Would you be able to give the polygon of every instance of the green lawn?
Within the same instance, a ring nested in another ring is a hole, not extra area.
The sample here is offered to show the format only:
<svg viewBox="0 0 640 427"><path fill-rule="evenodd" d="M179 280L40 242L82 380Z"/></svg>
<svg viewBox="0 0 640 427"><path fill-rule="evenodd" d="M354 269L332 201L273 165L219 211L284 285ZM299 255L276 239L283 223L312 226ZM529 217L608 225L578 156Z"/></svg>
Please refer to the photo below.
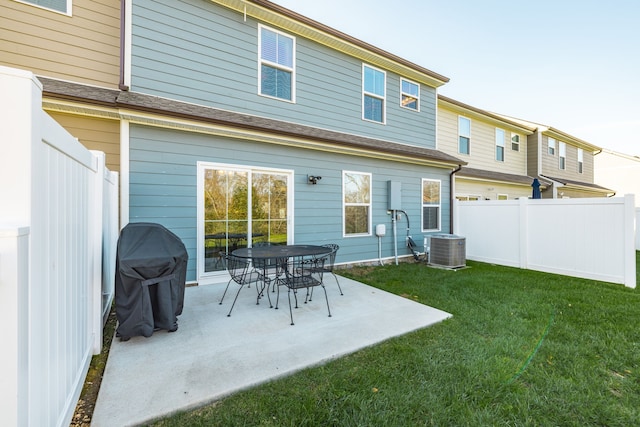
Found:
<svg viewBox="0 0 640 427"><path fill-rule="evenodd" d="M343 275L453 314L453 318L442 323L386 342L332 362L231 396L210 406L159 421L156 426L236 426L240 425L303 426L588 426L640 426L640 292L623 286L468 261L468 268L456 272L431 268L416 263L340 270Z"/></svg>

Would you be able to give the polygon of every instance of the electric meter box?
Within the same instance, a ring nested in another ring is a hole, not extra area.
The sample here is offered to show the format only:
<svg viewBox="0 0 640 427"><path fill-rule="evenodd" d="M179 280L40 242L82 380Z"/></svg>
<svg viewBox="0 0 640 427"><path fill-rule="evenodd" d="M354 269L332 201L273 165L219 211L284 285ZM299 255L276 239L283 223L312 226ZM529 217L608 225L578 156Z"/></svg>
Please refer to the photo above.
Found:
<svg viewBox="0 0 640 427"><path fill-rule="evenodd" d="M401 201L401 182L397 181L388 181L388 210L402 210Z"/></svg>

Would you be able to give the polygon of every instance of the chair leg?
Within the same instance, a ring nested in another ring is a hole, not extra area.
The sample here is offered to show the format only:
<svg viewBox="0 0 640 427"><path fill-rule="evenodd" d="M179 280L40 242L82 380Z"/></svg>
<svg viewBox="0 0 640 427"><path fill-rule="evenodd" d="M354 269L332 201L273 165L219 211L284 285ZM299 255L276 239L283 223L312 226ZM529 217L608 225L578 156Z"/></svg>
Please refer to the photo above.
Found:
<svg viewBox="0 0 640 427"><path fill-rule="evenodd" d="M227 317L230 317L232 311L237 300L239 294L243 286L244 285L240 285L240 288L239 288L237 293L235 297L229 312L227 315Z"/></svg>
<svg viewBox="0 0 640 427"><path fill-rule="evenodd" d="M289 289L288 292L288 299L290 311L291 325L294 325L292 312L291 301L290 297L291 289ZM294 290L294 294L295 296L295 292ZM297 303L296 304L297 306Z"/></svg>
<svg viewBox="0 0 640 427"><path fill-rule="evenodd" d="M340 293L340 295L343 295L343 293L337 277L335 273L333 273L333 271L331 272L335 279L339 289Z"/></svg>
<svg viewBox="0 0 640 427"><path fill-rule="evenodd" d="M224 292L222 297L219 302L219 305L222 305L224 298L231 282L231 280L230 280L227 285Z"/></svg>
<svg viewBox="0 0 640 427"><path fill-rule="evenodd" d="M274 285L275 288L277 288L277 291L274 288L274 292L277 292L275 309L278 309L279 301L279 293L280 285L276 282L278 282L278 279L276 279Z"/></svg>
<svg viewBox="0 0 640 427"><path fill-rule="evenodd" d="M326 289L324 285L322 285L323 291L324 289L325 296L328 312L328 317L332 317L329 306L329 304Z"/></svg>
<svg viewBox="0 0 640 427"><path fill-rule="evenodd" d="M269 279L265 278L263 283L262 290L260 294L264 295L266 288L266 292L269 302L270 308L273 308L273 304L270 296L269 289L271 286L271 280L273 279Z"/></svg>

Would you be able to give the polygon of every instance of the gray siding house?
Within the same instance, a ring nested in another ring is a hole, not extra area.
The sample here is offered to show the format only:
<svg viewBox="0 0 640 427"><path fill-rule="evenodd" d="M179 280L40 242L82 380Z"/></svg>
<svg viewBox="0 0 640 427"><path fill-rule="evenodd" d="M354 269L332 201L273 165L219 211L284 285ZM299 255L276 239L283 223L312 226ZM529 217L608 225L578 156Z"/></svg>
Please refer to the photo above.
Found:
<svg viewBox="0 0 640 427"><path fill-rule="evenodd" d="M406 227L418 242L424 234L450 232L451 173L465 162L436 149L437 88L449 79L267 1L133 0L131 8L125 73L127 90L119 94L117 103L132 112L122 124L123 188L123 222L160 222L184 240L189 252L188 281L202 283L218 281L225 273L216 253L259 242L340 244L337 263L372 262L393 256L396 246L400 256L411 255L406 246ZM384 223L387 231L379 254L376 227ZM391 209L405 211L399 217L394 243Z"/></svg>

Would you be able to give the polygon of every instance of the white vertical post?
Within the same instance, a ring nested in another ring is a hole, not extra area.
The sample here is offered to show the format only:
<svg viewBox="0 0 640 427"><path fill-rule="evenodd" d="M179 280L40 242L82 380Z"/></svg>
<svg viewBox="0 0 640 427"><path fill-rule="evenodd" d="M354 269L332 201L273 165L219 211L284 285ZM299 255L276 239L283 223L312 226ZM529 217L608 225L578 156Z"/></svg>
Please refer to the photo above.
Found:
<svg viewBox="0 0 640 427"><path fill-rule="evenodd" d="M452 234L456 233L460 233L460 230L458 229L460 222L459 204L459 200L455 197L453 197L453 202L451 207L450 205L450 209L453 209L453 215L451 215L452 220L453 224L449 225L452 232Z"/></svg>
<svg viewBox="0 0 640 427"><path fill-rule="evenodd" d="M20 226L29 225L31 220L32 152L34 145L39 142L41 138L37 121L42 113L41 109L42 101L42 86L32 73L21 70L0 66L0 93L2 93L2 102L0 102L0 115L2 126L2 137L0 141L0 148L4 154L0 158L0 182L2 186L2 203L0 203L0 216L5 224L12 224Z"/></svg>
<svg viewBox="0 0 640 427"><path fill-rule="evenodd" d="M89 323L92 333L93 342L92 345L94 355L100 354L102 347L102 272L102 254L103 246L102 237L104 213L104 195L105 153L97 151L92 151L93 159L96 164L95 171L92 175L91 214L90 236L91 260L91 265L89 270L90 278L91 310L89 310Z"/></svg>
<svg viewBox="0 0 640 427"><path fill-rule="evenodd" d="M519 267L523 269L527 269L529 256L528 250L530 225L528 220L529 202L527 197L520 197L518 206L519 210Z"/></svg>
<svg viewBox="0 0 640 427"><path fill-rule="evenodd" d="M0 352L0 425L7 426L19 426L28 425L28 367L27 362L28 348L28 313L29 227L24 227L0 229L0 325L2 325L2 344Z"/></svg>
<svg viewBox="0 0 640 427"><path fill-rule="evenodd" d="M626 287L635 288L636 286L636 263L634 226L635 222L635 202L633 194L626 194L624 197L624 267L624 281Z"/></svg>
<svg viewBox="0 0 640 427"><path fill-rule="evenodd" d="M640 250L640 233L638 229L640 222L640 208L635 208L635 225L634 229L635 237L635 248L636 250Z"/></svg>
<svg viewBox="0 0 640 427"><path fill-rule="evenodd" d="M5 237L10 241L3 240L0 257L0 323L8 335L0 348L0 426L29 425L31 416L29 380L31 371L29 347L29 294L32 277L29 244L32 222L32 195L33 151L42 138L39 123L42 113L42 85L31 72L0 66L0 91L2 98L0 105L0 121L2 125L2 136L0 146L3 154L0 158L0 189L2 196L0 207L0 216L3 222L2 227L14 235Z"/></svg>

